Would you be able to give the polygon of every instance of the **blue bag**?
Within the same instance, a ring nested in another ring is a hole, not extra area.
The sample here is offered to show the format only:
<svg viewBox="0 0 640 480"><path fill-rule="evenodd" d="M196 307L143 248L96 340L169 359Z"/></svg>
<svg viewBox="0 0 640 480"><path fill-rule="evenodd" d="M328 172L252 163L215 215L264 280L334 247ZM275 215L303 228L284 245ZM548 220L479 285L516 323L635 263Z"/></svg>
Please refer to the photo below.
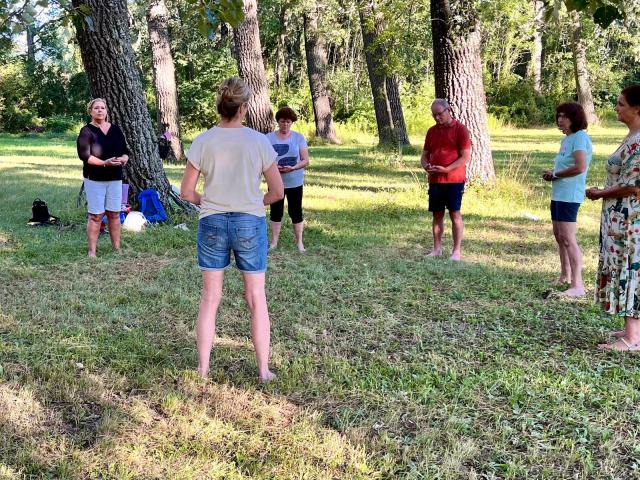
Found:
<svg viewBox="0 0 640 480"><path fill-rule="evenodd" d="M142 191L138 194L138 198L140 205L140 211L149 222L162 222L166 221L168 217L163 205L160 200L158 192L154 189L147 189Z"/></svg>

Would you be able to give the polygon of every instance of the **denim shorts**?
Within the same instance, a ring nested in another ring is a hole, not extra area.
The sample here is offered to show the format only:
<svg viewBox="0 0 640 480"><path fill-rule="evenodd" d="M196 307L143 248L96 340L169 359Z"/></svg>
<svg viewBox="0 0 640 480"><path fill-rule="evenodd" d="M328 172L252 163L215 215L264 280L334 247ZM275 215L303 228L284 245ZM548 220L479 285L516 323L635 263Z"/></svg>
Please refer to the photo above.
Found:
<svg viewBox="0 0 640 480"><path fill-rule="evenodd" d="M230 254L233 250L236 265L239 270L245 273L262 273L266 271L267 250L268 248L267 239L266 218L245 213L229 212L230 213L214 214L201 218L198 225L197 238L198 264L200 269L204 271L215 271L224 270L230 266Z"/></svg>
<svg viewBox="0 0 640 480"><path fill-rule="evenodd" d="M553 221L569 222L576 222L579 209L581 204L580 203L570 202L556 201L552 200L550 206L551 213L551 217Z"/></svg>

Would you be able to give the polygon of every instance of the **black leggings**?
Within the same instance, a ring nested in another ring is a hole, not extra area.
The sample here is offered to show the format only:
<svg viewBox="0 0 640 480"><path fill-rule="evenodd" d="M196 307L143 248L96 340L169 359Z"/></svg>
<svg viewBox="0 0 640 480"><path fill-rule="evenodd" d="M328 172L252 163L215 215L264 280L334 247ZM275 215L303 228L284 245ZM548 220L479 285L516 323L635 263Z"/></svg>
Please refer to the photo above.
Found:
<svg viewBox="0 0 640 480"><path fill-rule="evenodd" d="M303 187L301 184L301 186L292 188L285 188L284 193L287 200L288 212L293 224L297 224L303 221L302 207ZM281 222L282 220L284 209L284 199L283 199L270 205L270 220L274 222Z"/></svg>

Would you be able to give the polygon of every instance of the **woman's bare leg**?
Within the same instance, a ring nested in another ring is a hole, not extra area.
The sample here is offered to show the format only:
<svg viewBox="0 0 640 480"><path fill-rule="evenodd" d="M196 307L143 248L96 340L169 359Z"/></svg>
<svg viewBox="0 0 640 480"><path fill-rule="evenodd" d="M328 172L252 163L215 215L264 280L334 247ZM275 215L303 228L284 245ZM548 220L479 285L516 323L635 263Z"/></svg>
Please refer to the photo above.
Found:
<svg viewBox="0 0 640 480"><path fill-rule="evenodd" d="M96 257L97 242L99 237L101 224L104 213L98 214L89 214L88 216L86 234L87 232L88 248L88 256L94 258Z"/></svg>
<svg viewBox="0 0 640 480"><path fill-rule="evenodd" d="M305 249L303 241L304 221L292 225L293 226L295 242L297 247L300 252L305 252Z"/></svg>
<svg viewBox="0 0 640 480"><path fill-rule="evenodd" d="M270 221L271 240L270 244L270 248L276 248L278 244L281 230L282 222L278 222Z"/></svg>
<svg viewBox="0 0 640 480"><path fill-rule="evenodd" d="M577 243L576 234L576 222L556 222L560 239L568 255L571 274L571 281L570 288L562 294L573 297L584 296L585 292L582 276L582 253Z"/></svg>
<svg viewBox="0 0 640 480"><path fill-rule="evenodd" d="M559 284L570 283L572 278L571 271L570 261L568 252L565 246L561 235L560 228L557 221L553 221L553 230L554 236L558 245L559 250L560 264L560 274L559 278L556 283Z"/></svg>
<svg viewBox="0 0 640 480"><path fill-rule="evenodd" d="M224 271L202 271L202 280L203 284L199 311L196 328L196 338L198 358L198 372L202 377L206 377L209 370L210 356L214 341L215 333L215 324L217 312L219 306L222 298L222 291L224 279Z"/></svg>
<svg viewBox="0 0 640 480"><path fill-rule="evenodd" d="M270 346L270 323L266 298L265 287L265 273L244 273L243 277L245 292L245 298L248 306L251 312L251 334L255 352L260 381L266 382L276 377L269 369L268 365Z"/></svg>
<svg viewBox="0 0 640 480"><path fill-rule="evenodd" d="M108 228L112 246L114 250L120 250L120 234L121 230L120 217L120 213L118 212L107 211L106 213L108 221Z"/></svg>

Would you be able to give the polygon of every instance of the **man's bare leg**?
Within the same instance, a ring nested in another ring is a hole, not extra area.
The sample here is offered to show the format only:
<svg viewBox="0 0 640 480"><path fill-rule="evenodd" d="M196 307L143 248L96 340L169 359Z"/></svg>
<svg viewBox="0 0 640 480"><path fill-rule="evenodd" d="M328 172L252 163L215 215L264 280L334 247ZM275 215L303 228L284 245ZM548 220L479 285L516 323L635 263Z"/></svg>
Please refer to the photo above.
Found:
<svg viewBox="0 0 640 480"><path fill-rule="evenodd" d="M463 220L461 214L459 210L455 211L450 211L449 213L452 224L453 245L452 254L450 259L456 261L461 261L461 244L463 236L464 230Z"/></svg>
<svg viewBox="0 0 640 480"><path fill-rule="evenodd" d="M438 212L433 212L432 228L433 240L433 248L431 252L426 256L430 257L437 257L442 255L442 239L444 228L444 219L445 211L440 211Z"/></svg>

